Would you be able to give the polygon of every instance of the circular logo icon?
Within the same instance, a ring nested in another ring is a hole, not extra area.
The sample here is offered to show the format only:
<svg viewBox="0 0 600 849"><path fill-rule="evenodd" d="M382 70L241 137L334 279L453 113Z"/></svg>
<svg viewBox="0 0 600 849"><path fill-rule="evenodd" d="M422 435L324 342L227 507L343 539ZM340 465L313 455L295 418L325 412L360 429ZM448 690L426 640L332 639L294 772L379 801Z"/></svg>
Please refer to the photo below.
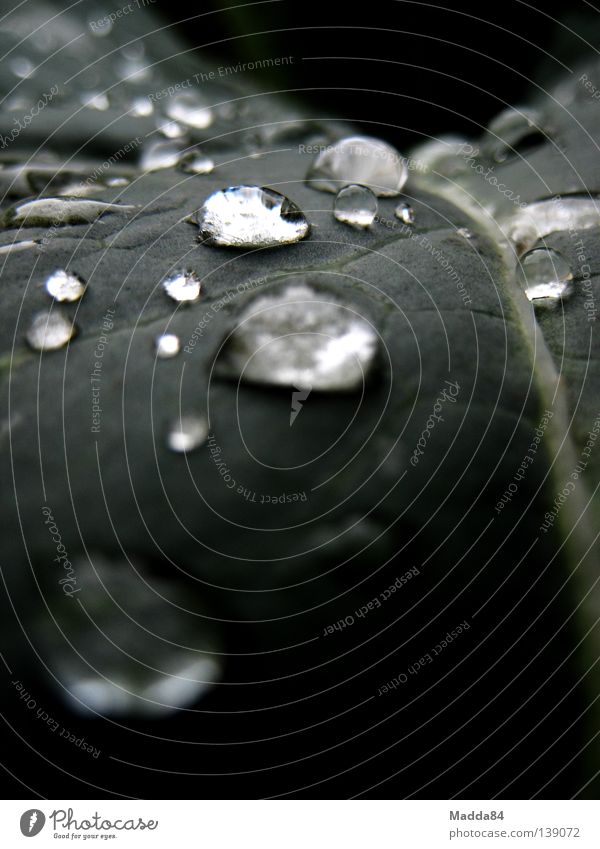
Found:
<svg viewBox="0 0 600 849"><path fill-rule="evenodd" d="M35 836L41 832L45 824L45 815L40 809L30 809L23 813L20 820L20 828L23 835L29 837Z"/></svg>

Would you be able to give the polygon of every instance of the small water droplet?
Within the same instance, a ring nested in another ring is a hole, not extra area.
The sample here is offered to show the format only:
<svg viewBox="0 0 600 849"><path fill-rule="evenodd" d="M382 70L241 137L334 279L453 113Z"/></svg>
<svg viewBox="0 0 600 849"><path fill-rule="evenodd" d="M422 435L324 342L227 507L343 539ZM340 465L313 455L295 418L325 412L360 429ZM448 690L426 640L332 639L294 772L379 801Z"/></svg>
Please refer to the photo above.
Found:
<svg viewBox="0 0 600 849"><path fill-rule="evenodd" d="M12 72L19 78L24 79L31 77L34 73L36 69L34 63L29 58L22 56L12 57L9 63L9 66Z"/></svg>
<svg viewBox="0 0 600 849"><path fill-rule="evenodd" d="M159 118L156 123L158 129L161 134L167 138L172 139L182 139L186 134L186 129L180 124L173 120L166 120L162 118Z"/></svg>
<svg viewBox="0 0 600 849"><path fill-rule="evenodd" d="M124 56L117 64L116 68L119 78L129 83L138 84L143 82L148 79L151 73L151 68L147 66L145 59L141 57L130 57ZM125 53L125 49L121 52Z"/></svg>
<svg viewBox="0 0 600 849"><path fill-rule="evenodd" d="M22 226L61 226L80 223L91 223L101 216L108 213L125 212L135 210L135 206L74 197L56 197L22 201L7 209L2 215L2 225L6 228L14 228Z"/></svg>
<svg viewBox="0 0 600 849"><path fill-rule="evenodd" d="M197 152L193 152L185 156L181 161L180 167L185 173L201 175L211 173L214 169L215 165L213 160L206 156Z"/></svg>
<svg viewBox="0 0 600 849"><path fill-rule="evenodd" d="M155 341L156 354L159 359L166 359L174 357L180 352L181 345L179 337L177 335L170 333L165 333L158 336Z"/></svg>
<svg viewBox="0 0 600 849"><path fill-rule="evenodd" d="M107 94L103 92L89 92L81 94L81 101L84 106L91 109L99 111L105 111L109 109L110 103Z"/></svg>
<svg viewBox="0 0 600 849"><path fill-rule="evenodd" d="M130 180L129 178L118 176L120 177L110 177L106 179L106 187L124 187L130 184Z"/></svg>
<svg viewBox="0 0 600 849"><path fill-rule="evenodd" d="M142 96L134 99L130 110L132 115L139 117L146 117L152 115L154 110L153 104L149 97Z"/></svg>
<svg viewBox="0 0 600 849"><path fill-rule="evenodd" d="M395 216L402 221L405 225L413 225L415 222L415 213L413 208L407 203L402 202L398 205L395 210Z"/></svg>
<svg viewBox="0 0 600 849"><path fill-rule="evenodd" d="M245 248L250 247L269 247L294 243L304 238L309 233L309 224L299 207L287 197L273 190L256 186L236 186L215 192L209 196L195 215L202 237L209 244L221 246Z"/></svg>
<svg viewBox="0 0 600 849"><path fill-rule="evenodd" d="M32 349L40 351L56 350L63 347L75 335L76 329L71 320L56 309L38 312L32 318L26 334L27 341Z"/></svg>
<svg viewBox="0 0 600 849"><path fill-rule="evenodd" d="M167 435L167 445L170 450L177 453L188 453L200 447L205 441L208 435L209 430L207 421L202 417L195 415L183 415L181 418L173 420L169 427Z"/></svg>
<svg viewBox="0 0 600 849"><path fill-rule="evenodd" d="M517 155L523 151L524 146L529 147L533 144L541 144L547 140L545 135L539 128L543 116L537 111L525 107L520 109L510 108L504 110L491 121L487 128L484 144L484 151L491 155L497 162L503 162L511 156Z"/></svg>
<svg viewBox="0 0 600 849"><path fill-rule="evenodd" d="M170 275L162 281L162 286L164 290L169 297L178 302L192 302L198 300L201 290L201 281L193 271L181 270Z"/></svg>
<svg viewBox="0 0 600 849"><path fill-rule="evenodd" d="M88 19L88 27L92 35L101 38L106 36L113 30L113 22L111 17L107 13L97 9Z"/></svg>
<svg viewBox="0 0 600 849"><path fill-rule="evenodd" d="M336 197L334 207L334 216L339 221L357 228L367 228L372 224L378 209L377 199L371 190L361 185L349 185L340 190Z"/></svg>
<svg viewBox="0 0 600 849"><path fill-rule="evenodd" d="M206 129L214 122L214 112L206 103L198 93L193 91L177 94L168 101L165 108L165 112L167 116L175 121L197 129Z"/></svg>
<svg viewBox="0 0 600 849"><path fill-rule="evenodd" d="M56 300L62 302L74 302L80 299L83 295L86 289L86 283L77 275L63 269L59 269L52 273L47 279L45 283L45 287L48 294Z"/></svg>
<svg viewBox="0 0 600 849"><path fill-rule="evenodd" d="M307 180L311 186L320 190L336 193L345 186L356 184L368 187L377 196L394 196L399 194L408 176L408 170L406 164L398 152L391 146L377 139L365 136L353 136L341 140L319 153L309 170Z"/></svg>
<svg viewBox="0 0 600 849"><path fill-rule="evenodd" d="M522 258L519 268L519 278L529 300L537 307L551 307L572 292L572 286L573 274L567 261L558 253L551 249L539 248L531 251Z"/></svg>
<svg viewBox="0 0 600 849"><path fill-rule="evenodd" d="M316 391L356 391L361 389L374 360L378 345L378 337L372 326L354 310L305 284L293 284L277 292L255 297L239 317L238 324L221 353L215 368L215 373L224 378L268 385L293 387L298 390L311 388Z"/></svg>
<svg viewBox="0 0 600 849"><path fill-rule="evenodd" d="M468 228L464 227L460 227L456 231L458 235L467 240L471 241L474 237L473 232Z"/></svg>
<svg viewBox="0 0 600 849"><path fill-rule="evenodd" d="M153 171L175 167L181 159L182 153L182 148L177 142L169 141L155 140L144 146L141 157L140 164L141 169L145 171Z"/></svg>

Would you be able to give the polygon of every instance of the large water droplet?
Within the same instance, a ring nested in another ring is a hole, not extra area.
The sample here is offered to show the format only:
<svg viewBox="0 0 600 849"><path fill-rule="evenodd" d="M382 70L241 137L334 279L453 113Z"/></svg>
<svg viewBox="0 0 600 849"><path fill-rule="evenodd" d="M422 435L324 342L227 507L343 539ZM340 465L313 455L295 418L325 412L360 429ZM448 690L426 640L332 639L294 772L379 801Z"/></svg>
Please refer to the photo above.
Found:
<svg viewBox="0 0 600 849"><path fill-rule="evenodd" d="M529 300L537 307L553 307L559 301L571 293L573 276L570 266L564 258L554 250L545 248L539 248L529 252L522 258L519 268L519 278Z"/></svg>
<svg viewBox="0 0 600 849"><path fill-rule="evenodd" d="M341 222L359 228L368 228L372 223L377 213L378 205L376 197L370 189L359 185L350 185L341 189L335 198L334 213L336 219Z"/></svg>
<svg viewBox="0 0 600 849"><path fill-rule="evenodd" d="M60 268L50 275L45 282L45 287L48 294L56 300L62 302L74 302L80 299L83 295L86 289L86 283L77 275Z"/></svg>
<svg viewBox="0 0 600 849"><path fill-rule="evenodd" d="M33 316L26 334L27 341L31 348L40 351L47 351L62 348L74 335L76 331L75 327L71 320L56 309L39 312Z"/></svg>
<svg viewBox="0 0 600 849"><path fill-rule="evenodd" d="M402 221L405 225L413 225L415 222L415 213L413 208L407 203L403 202L398 205L395 210L395 216Z"/></svg>
<svg viewBox="0 0 600 849"><path fill-rule="evenodd" d="M170 450L177 453L188 453L198 448L205 442L209 431L208 424L205 418L195 415L184 415L179 418L172 421L168 429L167 436L167 445Z"/></svg>
<svg viewBox="0 0 600 849"><path fill-rule="evenodd" d="M197 92L191 91L178 94L171 98L167 103L165 109L167 116L175 121L197 129L206 129L214 122L214 115L213 111L205 102Z"/></svg>
<svg viewBox="0 0 600 849"><path fill-rule="evenodd" d="M181 270L173 273L163 280L162 286L167 295L174 300L178 302L192 302L198 300L201 290L201 281L193 271Z"/></svg>
<svg viewBox="0 0 600 849"><path fill-rule="evenodd" d="M273 190L256 186L235 186L211 194L196 214L196 219L203 237L209 244L239 248L256 247L267 247L293 243L302 239L309 233L309 224L298 206L285 196Z"/></svg>
<svg viewBox="0 0 600 849"><path fill-rule="evenodd" d="M182 158L180 165L181 169L186 173L199 175L211 173L214 169L215 165L213 160L206 156L197 152L193 152Z"/></svg>
<svg viewBox="0 0 600 849"><path fill-rule="evenodd" d="M293 284L276 293L262 295L255 298L239 317L237 326L224 347L215 367L216 374L223 377L255 383L327 391L353 391L361 389L376 353L379 338L371 325L352 309L304 284Z"/></svg>
<svg viewBox="0 0 600 849"><path fill-rule="evenodd" d="M166 359L174 357L180 352L181 346L180 340L177 335L170 333L165 333L158 336L155 341L156 356L161 359Z"/></svg>
<svg viewBox="0 0 600 849"><path fill-rule="evenodd" d="M557 197L551 199L535 202L511 211L501 222L502 228L519 254L533 247L537 241L544 238L553 232L582 230L600 226L600 199L596 200L578 196Z"/></svg>
<svg viewBox="0 0 600 849"><path fill-rule="evenodd" d="M408 176L408 170L406 164L398 152L391 146L377 139L365 136L353 136L341 140L319 153L308 172L307 179L314 188L337 193L344 186L355 184L367 186L376 196L395 196L400 192Z"/></svg>
<svg viewBox="0 0 600 849"><path fill-rule="evenodd" d="M56 197L23 201L11 207L4 212L2 218L2 226L6 228L14 228L22 226L57 226L80 223L91 223L101 216L108 213L125 212L136 209L135 206L74 197Z"/></svg>

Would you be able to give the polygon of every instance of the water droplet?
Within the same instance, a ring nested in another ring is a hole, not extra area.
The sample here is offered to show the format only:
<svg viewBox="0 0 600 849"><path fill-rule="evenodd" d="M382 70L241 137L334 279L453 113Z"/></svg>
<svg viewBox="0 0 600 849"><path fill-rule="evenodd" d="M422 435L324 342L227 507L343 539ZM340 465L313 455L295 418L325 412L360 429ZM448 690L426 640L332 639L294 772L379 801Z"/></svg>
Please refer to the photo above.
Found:
<svg viewBox="0 0 600 849"><path fill-rule="evenodd" d="M165 110L167 116L175 121L197 129L206 129L214 122L214 114L212 109L208 106L197 92L191 91L178 94L173 97L167 102Z"/></svg>
<svg viewBox="0 0 600 849"><path fill-rule="evenodd" d="M183 138L186 134L185 128L180 124L175 121L159 118L156 123L159 132L167 138L172 139L178 139Z"/></svg>
<svg viewBox="0 0 600 849"><path fill-rule="evenodd" d="M179 337L177 335L170 333L165 333L158 336L155 341L156 354L159 359L166 359L174 357L179 353L181 346Z"/></svg>
<svg viewBox="0 0 600 849"><path fill-rule="evenodd" d="M544 238L553 232L587 229L600 226L600 200L577 196L558 196L554 198L532 203L514 210L514 205L510 212L501 222L501 226L519 254L533 247L537 241Z"/></svg>
<svg viewBox="0 0 600 849"><path fill-rule="evenodd" d="M200 447L205 441L208 435L209 430L207 421L202 417L194 415L184 415L180 418L172 421L169 427L167 435L167 445L170 450L177 453L188 453Z"/></svg>
<svg viewBox="0 0 600 849"><path fill-rule="evenodd" d="M181 145L173 141L166 141L159 140L148 143L143 149L140 164L141 169L145 171L153 171L175 167L181 159L182 151Z"/></svg>
<svg viewBox="0 0 600 849"><path fill-rule="evenodd" d="M214 169L215 165L213 160L200 153L192 152L184 157L181 161L181 169L186 173L201 175L211 173Z"/></svg>
<svg viewBox="0 0 600 849"><path fill-rule="evenodd" d="M35 65L29 58L22 56L12 57L9 63L9 66L12 72L19 78L24 79L31 77L34 73L36 69Z"/></svg>
<svg viewBox="0 0 600 849"><path fill-rule="evenodd" d="M370 324L350 307L346 307L327 294L318 292L306 284L293 284L277 292L255 297L242 313L216 364L215 371L221 377L255 383L321 391L355 391L361 389L374 360L378 344L377 334Z"/></svg>
<svg viewBox="0 0 600 849"><path fill-rule="evenodd" d="M58 680L58 692L75 711L89 718L91 710L104 716L154 719L168 716L183 708L190 707L208 691L221 674L220 653L222 646L210 614L195 595L156 576L143 562L131 556L111 559L95 552L82 555L74 551L65 594L55 585L47 593L56 627L49 630L43 617L32 622L37 640L42 640ZM84 600L83 605L73 604L78 597ZM81 594L69 596L72 590Z"/></svg>
<svg viewBox="0 0 600 849"><path fill-rule="evenodd" d="M109 109L110 103L107 94L102 92L89 92L81 94L81 101L84 106L91 109L99 111L105 111Z"/></svg>
<svg viewBox="0 0 600 849"><path fill-rule="evenodd" d="M571 293L573 276L570 266L560 254L553 250L545 248L539 248L531 251L522 258L519 268L519 278L528 298L535 306L552 307L559 301Z"/></svg>
<svg viewBox="0 0 600 849"><path fill-rule="evenodd" d="M212 193L195 215L202 236L209 244L223 246L244 248L251 247L267 247L293 243L302 239L309 233L309 225L300 208L292 201L285 196L273 190L256 186L236 186Z"/></svg>
<svg viewBox="0 0 600 849"><path fill-rule="evenodd" d="M429 139L411 150L409 159L412 171L419 175L427 174L434 179L446 176L455 176L462 171L468 170L468 157L465 151L470 150L472 156L478 155L478 151L465 139L455 136L448 135L437 138Z"/></svg>
<svg viewBox="0 0 600 849"><path fill-rule="evenodd" d="M131 184L130 178L122 177L111 177L106 179L106 187L123 187Z"/></svg>
<svg viewBox="0 0 600 849"><path fill-rule="evenodd" d="M192 302L198 300L201 290L201 281L193 271L181 270L170 275L162 281L162 286L167 295L174 300L178 302Z"/></svg>
<svg viewBox="0 0 600 849"><path fill-rule="evenodd" d="M151 68L147 66L146 61L140 57L133 57L129 58L126 56L118 62L116 68L118 76L124 81L135 84L141 83L148 79L151 73Z"/></svg>
<svg viewBox="0 0 600 849"><path fill-rule="evenodd" d="M464 227L460 227L456 231L458 235L467 240L472 240L474 236L473 232L468 228Z"/></svg>
<svg viewBox="0 0 600 849"><path fill-rule="evenodd" d="M407 203L402 202L398 205L395 210L395 214L397 218L401 220L403 224L409 225L413 225L415 222L415 213L413 208Z"/></svg>
<svg viewBox="0 0 600 849"><path fill-rule="evenodd" d="M56 300L62 302L74 302L80 299L83 295L86 289L86 284L77 274L60 269L52 273L47 279L45 283L45 287L48 294Z"/></svg>
<svg viewBox="0 0 600 849"><path fill-rule="evenodd" d="M96 10L93 15L88 18L88 27L92 35L99 37L105 37L113 30L113 22L106 12L102 12L101 10Z"/></svg>
<svg viewBox="0 0 600 849"><path fill-rule="evenodd" d="M26 240L19 242L13 242L9 244L0 246L0 255L10 254L12 253L37 247L39 243L33 240Z"/></svg>
<svg viewBox="0 0 600 849"><path fill-rule="evenodd" d="M521 153L533 144L541 144L547 140L545 135L539 128L542 118L538 111L526 108L518 109L510 108L503 111L492 120L488 126L484 143L484 151L491 155L497 162L503 162L508 158Z"/></svg>
<svg viewBox="0 0 600 849"><path fill-rule="evenodd" d="M142 96L134 99L130 110L132 115L139 117L146 117L152 115L154 110L153 104L149 97Z"/></svg>
<svg viewBox="0 0 600 849"><path fill-rule="evenodd" d="M371 190L363 186L357 185L350 185L341 189L335 198L334 213L336 219L341 222L359 228L367 228L372 224L378 209L377 199Z"/></svg>
<svg viewBox="0 0 600 849"><path fill-rule="evenodd" d="M345 186L355 184L366 186L377 196L394 196L399 194L408 176L408 170L406 164L398 152L391 146L377 139L365 136L353 136L341 140L329 147L318 155L308 172L307 179L312 187L325 191L336 192Z"/></svg>
<svg viewBox="0 0 600 849"><path fill-rule="evenodd" d="M47 351L62 348L75 335L76 329L71 320L56 309L39 312L33 316L26 334L27 341L31 348L40 351Z"/></svg>
<svg viewBox="0 0 600 849"><path fill-rule="evenodd" d="M2 225L6 228L14 228L22 226L60 226L81 223L91 223L101 216L108 213L125 212L136 209L135 206L74 197L56 197L27 200L16 204L5 211L2 216Z"/></svg>

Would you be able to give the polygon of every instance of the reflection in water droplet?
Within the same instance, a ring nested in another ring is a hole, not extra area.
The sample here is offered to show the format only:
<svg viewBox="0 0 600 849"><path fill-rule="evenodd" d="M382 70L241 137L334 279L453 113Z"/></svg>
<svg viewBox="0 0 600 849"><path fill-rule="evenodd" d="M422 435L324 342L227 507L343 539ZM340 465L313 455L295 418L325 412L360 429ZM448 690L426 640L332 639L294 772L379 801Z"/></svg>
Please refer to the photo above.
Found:
<svg viewBox="0 0 600 849"><path fill-rule="evenodd" d="M36 69L34 63L29 58L22 56L12 57L9 63L9 66L12 72L18 77L22 79L28 78L32 76Z"/></svg>
<svg viewBox="0 0 600 849"><path fill-rule="evenodd" d="M553 250L545 248L538 248L527 253L522 259L519 266L519 279L529 300L533 302L536 307L551 307L567 295L571 294L573 277L571 269L567 262L560 254Z"/></svg>
<svg viewBox="0 0 600 849"><path fill-rule="evenodd" d="M373 363L377 349L378 337L372 326L352 309L305 284L293 284L275 293L256 296L239 317L237 325L221 353L215 367L216 375L231 379L270 385L293 387L299 390L310 388L317 391L354 391L362 389L365 378Z"/></svg>
<svg viewBox="0 0 600 849"><path fill-rule="evenodd" d="M600 200L577 196L558 196L554 198L529 204L511 211L500 223L506 235L520 254L534 246L537 241L544 238L553 232L587 229L600 226Z"/></svg>
<svg viewBox="0 0 600 849"><path fill-rule="evenodd" d="M409 225L413 225L415 222L415 216L414 209L407 203L400 203L395 210L395 214L397 218L401 220L404 224Z"/></svg>
<svg viewBox="0 0 600 849"><path fill-rule="evenodd" d="M320 190L337 193L344 186L355 184L367 186L378 196L396 196L405 184L408 174L407 166L398 152L391 146L377 139L364 136L355 136L342 139L319 154L309 170L307 178L311 186Z"/></svg>
<svg viewBox="0 0 600 849"><path fill-rule="evenodd" d="M309 225L300 208L292 201L285 196L273 190L256 186L236 186L212 193L195 215L202 236L208 244L232 247L267 247L293 243L302 239L309 233Z"/></svg>
<svg viewBox="0 0 600 849"><path fill-rule="evenodd" d="M181 270L170 275L162 281L162 286L167 295L174 300L178 302L189 302L198 300L201 290L201 281L193 271Z"/></svg>
<svg viewBox="0 0 600 849"><path fill-rule="evenodd" d="M341 222L359 228L367 228L372 224L378 209L377 199L371 190L363 186L357 185L350 185L341 189L335 198L334 213L336 219Z"/></svg>
<svg viewBox="0 0 600 849"><path fill-rule="evenodd" d="M155 341L156 354L159 359L166 359L174 357L180 352L181 345L179 337L177 335L170 333L166 333L158 336Z"/></svg>
<svg viewBox="0 0 600 849"><path fill-rule="evenodd" d="M83 295L86 289L86 284L80 277L73 273L60 268L50 275L45 282L45 287L48 294L56 300L62 302L74 302L80 299Z"/></svg>
<svg viewBox="0 0 600 849"><path fill-rule="evenodd" d="M140 164L141 169L145 171L153 171L175 167L178 163L182 155L182 148L178 142L157 140L151 142L144 146L141 157Z"/></svg>
<svg viewBox="0 0 600 849"><path fill-rule="evenodd" d="M91 223L101 216L108 213L125 212L135 210L135 206L74 197L55 197L24 201L16 204L5 211L2 216L2 225L6 228L13 228L21 226L61 226L80 223Z"/></svg>
<svg viewBox="0 0 600 849"><path fill-rule="evenodd" d="M170 423L167 435L167 445L170 450L177 453L188 453L200 447L205 441L208 435L208 424L205 418L194 415L183 415L180 419L176 419Z"/></svg>
<svg viewBox="0 0 600 849"><path fill-rule="evenodd" d="M204 129L210 126L214 120L214 115L213 111L205 102L197 92L191 91L178 94L171 98L166 104L165 111L168 117L178 122L197 129Z"/></svg>
<svg viewBox="0 0 600 849"><path fill-rule="evenodd" d="M197 152L192 152L184 157L181 161L180 167L185 173L196 174L207 174L212 172L215 166L213 160Z"/></svg>
<svg viewBox="0 0 600 849"><path fill-rule="evenodd" d="M75 335L75 327L69 318L56 309L39 312L33 316L26 334L27 343L35 350L46 351L62 348Z"/></svg>
<svg viewBox="0 0 600 849"><path fill-rule="evenodd" d="M81 102L85 107L99 111L106 111L110 107L109 99L106 93L100 92L89 92L81 94Z"/></svg>

